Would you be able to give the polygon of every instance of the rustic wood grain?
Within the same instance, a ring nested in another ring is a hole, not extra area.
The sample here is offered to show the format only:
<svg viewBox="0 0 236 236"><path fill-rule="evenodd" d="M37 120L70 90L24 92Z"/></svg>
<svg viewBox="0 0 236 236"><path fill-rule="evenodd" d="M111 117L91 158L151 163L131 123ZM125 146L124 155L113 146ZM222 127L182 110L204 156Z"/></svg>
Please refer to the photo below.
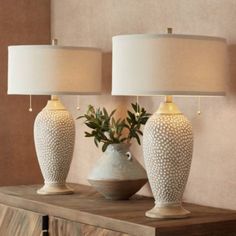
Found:
<svg viewBox="0 0 236 236"><path fill-rule="evenodd" d="M220 222L202 224L188 225L184 227L175 226L171 227L159 228L156 233L157 236L208 236L236 236L236 224L235 220L231 221L227 221L219 223Z"/></svg>
<svg viewBox="0 0 236 236"><path fill-rule="evenodd" d="M137 236L173 236L178 235L185 236L197 235L214 236L225 235L229 236L236 235L236 211L225 210L185 203L184 207L192 212L191 217L186 219L177 219L173 220L159 219L153 219L145 217L145 211L153 207L153 199L145 197L135 196L126 201L114 201L106 200L91 187L80 185L69 185L75 189L75 194L71 195L43 196L35 194L39 186L34 186L26 186L4 187L0 187L0 203L33 211L63 219L93 226Z"/></svg>
<svg viewBox="0 0 236 236"><path fill-rule="evenodd" d="M24 210L6 206L0 204L0 235L3 236L40 236L41 232L42 215L40 214L29 211Z"/></svg>
<svg viewBox="0 0 236 236"><path fill-rule="evenodd" d="M49 231L50 235L51 236L67 236L65 235L74 236L130 236L127 234L122 233L114 231L113 231L90 225L83 224L59 218L54 217L50 217Z"/></svg>

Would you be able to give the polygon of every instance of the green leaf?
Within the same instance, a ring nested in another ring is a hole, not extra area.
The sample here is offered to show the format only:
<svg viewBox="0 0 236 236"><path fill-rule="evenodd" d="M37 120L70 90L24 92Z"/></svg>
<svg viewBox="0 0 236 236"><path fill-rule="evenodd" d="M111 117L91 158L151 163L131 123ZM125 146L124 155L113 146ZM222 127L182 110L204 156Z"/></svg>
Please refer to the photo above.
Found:
<svg viewBox="0 0 236 236"><path fill-rule="evenodd" d="M93 113L94 115L95 111L95 110L93 106L91 105L89 105L88 108L87 115L89 113Z"/></svg>
<svg viewBox="0 0 236 236"><path fill-rule="evenodd" d="M95 129L99 126L97 124L92 122L87 122L89 123L85 123L88 127L92 129Z"/></svg>
<svg viewBox="0 0 236 236"><path fill-rule="evenodd" d="M143 135L143 132L141 130L137 130L137 132L141 135Z"/></svg>
<svg viewBox="0 0 236 236"><path fill-rule="evenodd" d="M135 119L135 114L129 111L127 111L129 116L131 119L131 121L135 121L136 117Z"/></svg>
<svg viewBox="0 0 236 236"><path fill-rule="evenodd" d="M141 142L139 136L135 133L134 132L134 137L135 137L139 145L141 145Z"/></svg>
<svg viewBox="0 0 236 236"><path fill-rule="evenodd" d="M128 139L124 137L125 138L121 138L120 141L121 143L125 141L126 140Z"/></svg>
<svg viewBox="0 0 236 236"><path fill-rule="evenodd" d="M84 118L86 117L83 115L80 116L75 119L79 119Z"/></svg>
<svg viewBox="0 0 236 236"><path fill-rule="evenodd" d="M103 112L105 117L108 117L108 114L106 109L104 108L103 107Z"/></svg>
<svg viewBox="0 0 236 236"><path fill-rule="evenodd" d="M85 132L85 137L92 137L95 136L91 133Z"/></svg>
<svg viewBox="0 0 236 236"><path fill-rule="evenodd" d="M114 110L110 113L109 118L110 118L115 114L116 110L117 109Z"/></svg>
<svg viewBox="0 0 236 236"><path fill-rule="evenodd" d="M98 147L98 141L95 137L94 140L94 144L95 142L96 147Z"/></svg>
<svg viewBox="0 0 236 236"><path fill-rule="evenodd" d="M102 151L105 152L109 144L110 143L104 143L102 146Z"/></svg>
<svg viewBox="0 0 236 236"><path fill-rule="evenodd" d="M137 103L133 104L133 102L131 105L134 111L137 112L137 108L138 104Z"/></svg>

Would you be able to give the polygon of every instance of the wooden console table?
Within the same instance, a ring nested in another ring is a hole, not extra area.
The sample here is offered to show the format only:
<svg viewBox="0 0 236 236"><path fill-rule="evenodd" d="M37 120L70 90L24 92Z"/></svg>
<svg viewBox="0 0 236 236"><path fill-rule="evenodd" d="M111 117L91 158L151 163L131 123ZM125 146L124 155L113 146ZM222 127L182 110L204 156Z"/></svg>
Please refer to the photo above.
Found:
<svg viewBox="0 0 236 236"><path fill-rule="evenodd" d="M41 235L60 236L153 236L198 236L202 235L207 236L231 236L236 235L236 211L232 211L200 206L192 204L184 204L192 213L191 217L186 219L165 220L161 219L151 219L144 216L145 211L153 206L153 200L145 197L135 197L128 201L114 201L106 200L94 191L91 187L80 185L71 185L75 190L75 194L71 195L44 196L35 194L39 186L22 186L0 187L0 236L37 236ZM49 220L48 225L49 225L48 232L42 233L42 221L45 214Z"/></svg>

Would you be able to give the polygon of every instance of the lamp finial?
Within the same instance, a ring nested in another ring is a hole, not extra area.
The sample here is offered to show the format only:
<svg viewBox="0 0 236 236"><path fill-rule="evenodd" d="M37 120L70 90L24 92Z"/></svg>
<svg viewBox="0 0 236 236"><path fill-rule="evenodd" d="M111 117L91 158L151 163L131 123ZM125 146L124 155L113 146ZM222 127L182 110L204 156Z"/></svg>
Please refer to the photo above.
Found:
<svg viewBox="0 0 236 236"><path fill-rule="evenodd" d="M167 32L168 34L172 34L173 30L173 28L167 28Z"/></svg>
<svg viewBox="0 0 236 236"><path fill-rule="evenodd" d="M58 39L54 38L53 40L52 38L51 44L54 46L58 45Z"/></svg>

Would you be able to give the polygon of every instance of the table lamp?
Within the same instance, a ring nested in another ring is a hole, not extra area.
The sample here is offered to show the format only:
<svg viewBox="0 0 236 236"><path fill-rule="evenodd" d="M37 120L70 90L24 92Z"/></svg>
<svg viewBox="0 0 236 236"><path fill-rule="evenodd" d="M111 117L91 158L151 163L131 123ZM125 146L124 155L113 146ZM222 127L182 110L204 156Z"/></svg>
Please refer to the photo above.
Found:
<svg viewBox="0 0 236 236"><path fill-rule="evenodd" d="M80 47L68 47L53 45L21 45L19 46L9 46L8 51L8 94L48 95L52 95L45 108L37 115L34 125L34 137L36 152L42 174L44 178L44 186L36 192L40 194L48 195L53 194L69 194L74 191L65 184L73 154L75 138L75 125L72 117L60 101L57 95L74 95L97 94L101 92L101 53L100 49Z"/></svg>
<svg viewBox="0 0 236 236"><path fill-rule="evenodd" d="M165 101L161 103L158 110L149 119L144 128L143 147L144 161L153 195L155 199L155 207L146 212L146 216L154 218L185 218L191 213L182 207L182 198L190 170L193 147L193 136L191 124L172 101L172 95L195 96L221 96L225 94L224 89L224 81L227 75L227 52L225 39L214 37L170 34L161 35L153 34L127 35L122 35L113 37L112 95L129 95L142 96L165 95Z"/></svg>

